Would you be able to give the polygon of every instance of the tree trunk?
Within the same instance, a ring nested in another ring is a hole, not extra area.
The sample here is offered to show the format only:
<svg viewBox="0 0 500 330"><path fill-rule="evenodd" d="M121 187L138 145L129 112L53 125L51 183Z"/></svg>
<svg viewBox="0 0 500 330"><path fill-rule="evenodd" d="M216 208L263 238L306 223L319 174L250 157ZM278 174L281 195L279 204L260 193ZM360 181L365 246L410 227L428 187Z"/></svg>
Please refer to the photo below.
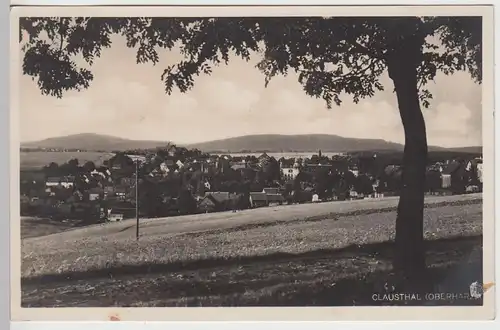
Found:
<svg viewBox="0 0 500 330"><path fill-rule="evenodd" d="M402 41L396 49L391 52L387 62L389 74L394 83L401 118L404 129L405 139L401 193L397 212L394 265L395 270L402 273L406 279L420 279L426 267L425 262L425 252L423 234L423 217L427 156L428 152L425 122L421 111L417 87L417 69L422 53L422 40L412 39Z"/></svg>

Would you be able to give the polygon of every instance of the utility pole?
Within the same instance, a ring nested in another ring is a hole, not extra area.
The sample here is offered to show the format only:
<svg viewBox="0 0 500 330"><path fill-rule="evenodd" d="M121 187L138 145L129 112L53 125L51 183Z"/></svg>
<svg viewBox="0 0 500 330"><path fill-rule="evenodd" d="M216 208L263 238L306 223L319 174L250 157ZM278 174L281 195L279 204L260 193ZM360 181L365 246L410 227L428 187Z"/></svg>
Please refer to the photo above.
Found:
<svg viewBox="0 0 500 330"><path fill-rule="evenodd" d="M136 163L136 172L135 174L136 178L135 183L135 187L136 207L136 240L139 240L139 203L138 186L139 182L138 177L138 173L139 161L137 158Z"/></svg>

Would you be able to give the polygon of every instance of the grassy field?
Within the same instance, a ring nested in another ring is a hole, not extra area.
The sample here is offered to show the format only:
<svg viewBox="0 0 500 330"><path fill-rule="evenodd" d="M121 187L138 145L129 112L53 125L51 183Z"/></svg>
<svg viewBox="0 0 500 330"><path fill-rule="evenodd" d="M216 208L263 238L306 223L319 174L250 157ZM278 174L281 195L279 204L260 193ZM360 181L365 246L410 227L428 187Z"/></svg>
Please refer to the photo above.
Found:
<svg viewBox="0 0 500 330"><path fill-rule="evenodd" d="M88 161L93 161L97 165L101 165L103 161L112 157L112 153L86 152L20 152L20 165L21 169L37 169L49 164L49 163L54 162L61 164L65 163L72 159L78 159L80 164L83 164Z"/></svg>
<svg viewBox="0 0 500 330"><path fill-rule="evenodd" d="M58 220L48 218L28 217L21 217L21 239L44 236L62 232L73 229L85 226L86 225L85 221L68 219L65 223Z"/></svg>
<svg viewBox="0 0 500 330"><path fill-rule="evenodd" d="M225 213L168 218L142 221L140 242L135 241L134 221L82 228L40 237L22 239L22 306L146 306L281 305L335 305L370 304L370 296L392 277L390 264L397 198L381 201L361 201L287 206ZM479 195L428 198L425 216L425 235L428 241L429 282L439 283L443 276L448 276L446 283L453 283L449 279L456 267L466 267L471 275L465 279L463 275L457 285L462 292L467 292L469 283L464 287L462 281L481 276L482 222L482 201Z"/></svg>

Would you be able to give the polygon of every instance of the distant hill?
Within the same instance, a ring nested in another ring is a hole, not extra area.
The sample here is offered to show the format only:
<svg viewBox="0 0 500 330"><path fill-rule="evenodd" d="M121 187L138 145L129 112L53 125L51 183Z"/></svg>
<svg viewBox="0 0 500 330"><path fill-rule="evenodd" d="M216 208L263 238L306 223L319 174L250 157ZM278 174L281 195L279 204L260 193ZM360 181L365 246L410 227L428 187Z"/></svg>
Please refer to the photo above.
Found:
<svg viewBox="0 0 500 330"><path fill-rule="evenodd" d="M109 152L116 150L139 149L146 149L155 148L160 146L164 146L169 142L163 141L151 141L131 140L107 135L103 135L91 133L82 133L73 135L50 138L39 141L29 142L20 144L22 148L44 148L67 149L78 149L92 151L100 150Z"/></svg>
<svg viewBox="0 0 500 330"><path fill-rule="evenodd" d="M463 147L449 148L445 149L448 151L460 153L467 153L482 154L483 150L483 147L481 146L469 146L467 147Z"/></svg>
<svg viewBox="0 0 500 330"><path fill-rule="evenodd" d="M297 135L283 135L267 134L265 135L250 135L218 140L187 145L190 148L197 148L203 151L238 152L250 151L257 152L263 151L274 152L308 152L320 150L324 152L370 151L371 150L403 150L403 145L378 139L367 139L347 138L334 135L319 134Z"/></svg>
<svg viewBox="0 0 500 330"><path fill-rule="evenodd" d="M230 153L249 152L310 152L319 150L326 152L386 151L403 151L403 145L379 139L362 139L341 137L336 135L319 134L297 135L287 135L268 134L264 135L250 135L185 145L189 148L197 148L206 152L225 152ZM169 142L165 141L146 141L125 139L112 136L88 133L50 138L36 142L22 143L21 148L46 148L69 149L78 149L92 151L100 150L109 152L115 150L148 149L164 146ZM430 146L429 150L434 151L481 152L482 147L469 147L448 149Z"/></svg>

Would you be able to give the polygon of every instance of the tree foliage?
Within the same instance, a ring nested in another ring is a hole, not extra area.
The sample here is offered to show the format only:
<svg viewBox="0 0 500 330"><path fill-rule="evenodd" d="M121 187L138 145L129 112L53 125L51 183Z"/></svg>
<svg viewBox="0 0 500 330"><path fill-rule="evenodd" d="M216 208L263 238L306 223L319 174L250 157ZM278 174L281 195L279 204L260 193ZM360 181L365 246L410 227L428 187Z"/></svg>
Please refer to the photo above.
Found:
<svg viewBox="0 0 500 330"><path fill-rule="evenodd" d="M405 40L410 38L419 39L422 51L418 71L420 97L423 105L428 106L428 101L432 96L425 86L439 71L450 74L460 70L468 71L476 81L481 82L481 34L482 17L326 17L200 18L154 18L44 17L44 18L20 18L20 40L24 51L23 72L35 79L42 93L59 97L69 90L80 90L88 87L93 79L91 66L105 48L111 47L111 34L120 34L126 38L127 46L136 49L136 62L157 64L162 50L170 50L177 46L184 56L183 60L164 69L161 77L167 93L171 93L175 87L184 93L193 87L197 75L211 73L214 66L228 62L231 54L247 60L254 55L260 58L258 67L265 75L266 86L277 74L286 75L291 71L297 73L298 79L307 94L325 100L328 107L341 104L341 95L350 94L356 103L362 98L373 96L375 92L384 89L379 78L385 71L392 50ZM85 67L79 67L74 60L80 56L86 63Z"/></svg>

